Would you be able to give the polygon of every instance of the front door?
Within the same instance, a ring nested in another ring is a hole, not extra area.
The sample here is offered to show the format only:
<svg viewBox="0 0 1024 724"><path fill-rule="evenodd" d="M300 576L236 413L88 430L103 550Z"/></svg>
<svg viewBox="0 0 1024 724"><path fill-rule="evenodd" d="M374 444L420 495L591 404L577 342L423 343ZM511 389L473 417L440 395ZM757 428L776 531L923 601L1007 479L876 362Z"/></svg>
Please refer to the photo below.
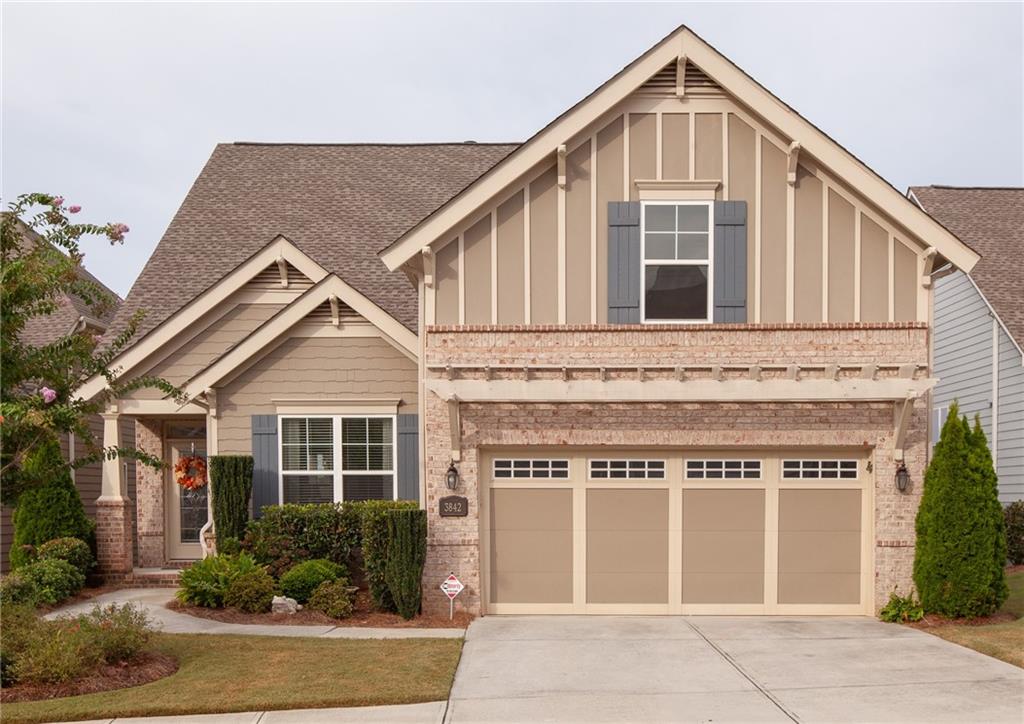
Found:
<svg viewBox="0 0 1024 724"><path fill-rule="evenodd" d="M175 481L174 467L183 456L194 455L206 459L205 439L167 439L167 460L170 466L166 473L167 551L168 560L192 560L202 558L200 532L208 519L208 485L192 490L181 486Z"/></svg>

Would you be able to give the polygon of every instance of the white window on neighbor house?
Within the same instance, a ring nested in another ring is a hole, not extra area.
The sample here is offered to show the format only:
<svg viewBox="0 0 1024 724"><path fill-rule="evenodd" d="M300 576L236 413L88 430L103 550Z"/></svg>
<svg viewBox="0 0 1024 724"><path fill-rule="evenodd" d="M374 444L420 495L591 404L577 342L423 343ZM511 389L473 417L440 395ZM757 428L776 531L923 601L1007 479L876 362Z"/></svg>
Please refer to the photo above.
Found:
<svg viewBox="0 0 1024 724"><path fill-rule="evenodd" d="M712 320L713 202L675 202L649 201L643 203L641 218L641 249L642 269L641 320L651 323L694 322L708 322Z"/></svg>
<svg viewBox="0 0 1024 724"><path fill-rule="evenodd" d="M948 416L949 410L949 405L941 405L933 408L931 412L932 417L931 424L930 438L931 446L934 447L938 442L941 436L942 429Z"/></svg>
<svg viewBox="0 0 1024 724"><path fill-rule="evenodd" d="M395 466L396 428L394 416L362 416L319 415L310 417L296 416L280 416L281 463L280 468L280 498L283 503L317 503L375 499L397 499Z"/></svg>

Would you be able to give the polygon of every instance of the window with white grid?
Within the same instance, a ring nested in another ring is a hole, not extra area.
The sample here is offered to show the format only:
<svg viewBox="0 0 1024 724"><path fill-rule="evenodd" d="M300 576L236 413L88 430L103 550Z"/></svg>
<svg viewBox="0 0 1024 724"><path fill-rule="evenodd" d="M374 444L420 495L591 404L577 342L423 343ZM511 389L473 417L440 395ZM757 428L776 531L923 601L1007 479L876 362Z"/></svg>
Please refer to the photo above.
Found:
<svg viewBox="0 0 1024 724"><path fill-rule="evenodd" d="M665 479L665 460L629 459L598 459L589 461L589 477L594 480L609 479Z"/></svg>
<svg viewBox="0 0 1024 724"><path fill-rule="evenodd" d="M493 466L493 478L498 479L567 479L569 475L569 461L565 459L495 459Z"/></svg>
<svg viewBox="0 0 1024 724"><path fill-rule="evenodd" d="M782 463L782 478L787 479L856 479L858 475L858 465L856 460L838 459L784 459Z"/></svg>
<svg viewBox="0 0 1024 724"><path fill-rule="evenodd" d="M685 475L687 479L760 479L762 475L762 465L761 460L717 459L695 459L693 460L686 460Z"/></svg>

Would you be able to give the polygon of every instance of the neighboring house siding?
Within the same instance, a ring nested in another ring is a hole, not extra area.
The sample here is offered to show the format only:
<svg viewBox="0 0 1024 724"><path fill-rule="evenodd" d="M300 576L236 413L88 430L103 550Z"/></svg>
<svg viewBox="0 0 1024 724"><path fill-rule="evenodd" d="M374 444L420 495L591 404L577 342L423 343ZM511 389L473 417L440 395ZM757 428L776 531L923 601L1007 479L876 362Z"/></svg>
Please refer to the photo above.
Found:
<svg viewBox="0 0 1024 724"><path fill-rule="evenodd" d="M991 438L992 428L992 344L991 315L984 300L966 275L959 271L937 281L935 290L934 357L935 374L940 380L935 391L933 403L936 409L946 408L954 399L959 402L960 412L972 420L978 413L986 434Z"/></svg>
<svg viewBox="0 0 1024 724"><path fill-rule="evenodd" d="M320 400L333 398L356 399L398 398L402 400L399 413L417 413L418 364L380 337L340 337L292 337L266 354L232 381L218 389L218 441L220 454L251 454L251 416L255 414L274 414L275 400L303 399ZM321 406L312 409L328 412L330 408Z"/></svg>
<svg viewBox="0 0 1024 724"><path fill-rule="evenodd" d="M1024 498L1024 364L1021 353L1001 325L997 327L998 340L997 379L993 380L993 316L985 300L966 274L959 271L936 281L935 294L934 350L935 373L940 379L933 398L933 407L942 414L936 422L943 421L949 405L957 399L961 412L971 420L978 414L990 445L994 445L1001 501L1008 502ZM993 405L997 395L998 419L993 430Z"/></svg>
<svg viewBox="0 0 1024 724"><path fill-rule="evenodd" d="M1005 330L1000 327L999 334L998 382L999 380L997 470L1000 482L1000 496L1003 503L1024 499L1024 359L1019 348L1015 345Z"/></svg>
<svg viewBox="0 0 1024 724"><path fill-rule="evenodd" d="M426 320L437 324L607 323L608 203L640 199L636 180L722 180L716 199L747 202L747 322L928 320L925 298L917 293L917 249L886 217L866 207L846 184L807 165L798 166L793 222L798 231L794 252L792 289L787 288L787 145L765 124L727 96L688 99L686 107L695 113L649 112L651 97L642 90L619 105L606 121L575 138L567 139L565 194L558 189L556 165L540 165L495 196L494 204L469 216L437 248L437 287ZM827 301L823 301L823 275L828 277ZM789 294L795 301L791 317L787 307ZM564 247L564 263L559 262L559 246Z"/></svg>

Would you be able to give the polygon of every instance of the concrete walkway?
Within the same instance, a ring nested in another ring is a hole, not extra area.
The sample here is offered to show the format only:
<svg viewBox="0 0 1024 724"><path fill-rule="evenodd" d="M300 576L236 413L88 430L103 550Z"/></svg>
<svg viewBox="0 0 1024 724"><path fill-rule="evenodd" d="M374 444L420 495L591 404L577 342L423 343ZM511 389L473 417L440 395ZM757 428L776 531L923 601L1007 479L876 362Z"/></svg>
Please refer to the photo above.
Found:
<svg viewBox="0 0 1024 724"><path fill-rule="evenodd" d="M528 617L492 616L477 620L470 626L449 703L446 722L741 722L1024 722L1024 670L916 630L865 618L707 617Z"/></svg>
<svg viewBox="0 0 1024 724"><path fill-rule="evenodd" d="M96 605L120 604L131 602L143 607L164 633L234 634L266 636L309 637L359 639L457 638L463 638L466 630L459 628L369 628L365 627L320 625L234 624L207 619L176 612L167 608L166 604L174 598L173 589L150 589L123 589L104 594L88 600L61 608L49 614L48 618L89 612Z"/></svg>
<svg viewBox="0 0 1024 724"><path fill-rule="evenodd" d="M447 703L442 701L421 704L386 706L256 712L198 715L91 720L80 724L198 724L317 724L357 722L399 724L442 724Z"/></svg>

